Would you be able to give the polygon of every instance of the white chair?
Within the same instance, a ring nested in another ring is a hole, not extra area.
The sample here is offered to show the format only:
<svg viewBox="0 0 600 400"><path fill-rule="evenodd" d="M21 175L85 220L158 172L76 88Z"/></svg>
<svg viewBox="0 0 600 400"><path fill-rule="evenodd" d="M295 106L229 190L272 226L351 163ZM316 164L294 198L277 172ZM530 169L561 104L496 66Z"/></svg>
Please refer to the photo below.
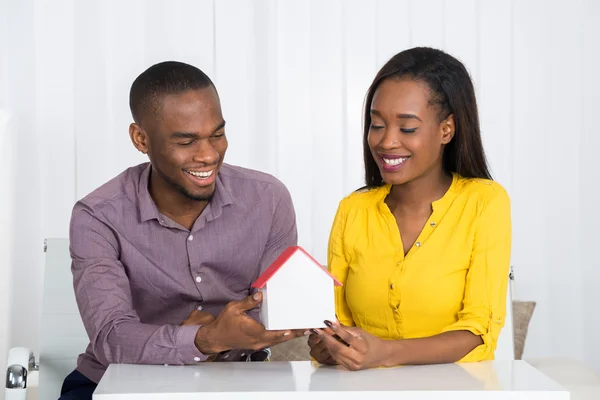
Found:
<svg viewBox="0 0 600 400"><path fill-rule="evenodd" d="M42 319L40 328L39 359L39 379L38 400L56 400L60 395L60 391L63 380L75 368L78 355L85 351L89 341L80 316L75 299L70 268L71 262L68 239L46 239L45 244L45 273L43 293ZM31 371L37 369L33 355L29 349L22 347L9 350L7 377L7 386L17 386L5 389L5 400L21 400L26 398L27 374Z"/></svg>

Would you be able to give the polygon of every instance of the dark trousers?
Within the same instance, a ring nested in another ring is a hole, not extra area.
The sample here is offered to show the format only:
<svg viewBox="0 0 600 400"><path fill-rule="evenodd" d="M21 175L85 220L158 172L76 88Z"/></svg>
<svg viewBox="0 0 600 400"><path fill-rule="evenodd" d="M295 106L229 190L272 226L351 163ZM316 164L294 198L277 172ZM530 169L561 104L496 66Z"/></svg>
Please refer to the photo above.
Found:
<svg viewBox="0 0 600 400"><path fill-rule="evenodd" d="M60 400L92 400L92 395L97 386L97 384L92 381L76 370L75 370L65 378L62 387Z"/></svg>

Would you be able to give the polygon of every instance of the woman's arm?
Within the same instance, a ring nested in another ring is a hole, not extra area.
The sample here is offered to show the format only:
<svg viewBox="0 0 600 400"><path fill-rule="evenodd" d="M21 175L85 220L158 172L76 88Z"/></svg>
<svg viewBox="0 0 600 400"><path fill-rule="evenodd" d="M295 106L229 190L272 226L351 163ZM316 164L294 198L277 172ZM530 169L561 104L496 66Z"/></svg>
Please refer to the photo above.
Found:
<svg viewBox="0 0 600 400"><path fill-rule="evenodd" d="M460 360L474 349L483 344L482 338L468 331L450 331L434 336L425 338L394 340L388 340L386 346L388 355L384 360L384 366L388 366L418 364L429 364L452 363Z"/></svg>
<svg viewBox="0 0 600 400"><path fill-rule="evenodd" d="M336 314L338 321L347 326L353 326L354 323L351 312L346 302L346 298L345 287L349 270L349 265L344 245L344 240L346 220L346 216L341 202L337 211L334 220L329 238L328 247L328 269L333 276L335 276L338 281L342 283L342 286L335 286L334 290L335 294L335 304Z"/></svg>
<svg viewBox="0 0 600 400"><path fill-rule="evenodd" d="M443 329L441 333L464 332L469 332L476 336L480 337L483 342L458 360L464 362L475 362L493 358L499 335L505 321L506 313L506 299L510 267L511 245L511 224L510 201L507 193L501 186L496 184L492 193L481 207L481 211L478 217L471 258L471 262L467 274L462 308L455 323Z"/></svg>
<svg viewBox="0 0 600 400"><path fill-rule="evenodd" d="M426 338L412 339L388 340L379 338L357 327L344 327L335 322L325 321L326 325L330 327L333 332L317 329L313 330L316 335L311 335L311 340L326 348L327 354L334 362L338 363L351 370L357 370L383 366L388 367L399 365L418 364L435 364L456 362L483 343L482 338L467 331L453 331ZM337 335L343 342L335 339L333 334Z"/></svg>

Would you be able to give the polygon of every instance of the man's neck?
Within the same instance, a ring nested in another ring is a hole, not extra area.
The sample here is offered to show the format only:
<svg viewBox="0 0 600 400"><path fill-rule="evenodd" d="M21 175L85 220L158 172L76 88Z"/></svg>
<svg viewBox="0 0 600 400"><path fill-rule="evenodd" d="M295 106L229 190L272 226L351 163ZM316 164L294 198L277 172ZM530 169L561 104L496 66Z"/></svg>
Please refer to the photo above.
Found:
<svg viewBox="0 0 600 400"><path fill-rule="evenodd" d="M392 212L397 211L402 214L415 213L430 211L433 202L442 198L449 188L452 182L452 176L441 169L428 172L429 173L414 180L401 185L393 185L386 201L392 210Z"/></svg>
<svg viewBox="0 0 600 400"><path fill-rule="evenodd" d="M207 206L210 201L198 201L190 199L178 191L173 190L172 186L167 182L157 173L151 168L149 183L149 192L157 207L160 213L170 218L179 224L190 230L196 220Z"/></svg>

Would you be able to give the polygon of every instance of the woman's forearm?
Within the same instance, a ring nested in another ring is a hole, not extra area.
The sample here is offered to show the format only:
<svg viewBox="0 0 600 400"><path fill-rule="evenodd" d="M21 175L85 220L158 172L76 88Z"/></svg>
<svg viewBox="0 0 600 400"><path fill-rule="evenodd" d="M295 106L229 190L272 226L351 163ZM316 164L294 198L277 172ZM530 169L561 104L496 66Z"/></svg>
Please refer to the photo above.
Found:
<svg viewBox="0 0 600 400"><path fill-rule="evenodd" d="M388 341L389 355L386 360L386 366L428 364L436 364L457 362L479 345L483 344L482 338L468 331L450 331L435 336L424 338L412 339L392 340Z"/></svg>

